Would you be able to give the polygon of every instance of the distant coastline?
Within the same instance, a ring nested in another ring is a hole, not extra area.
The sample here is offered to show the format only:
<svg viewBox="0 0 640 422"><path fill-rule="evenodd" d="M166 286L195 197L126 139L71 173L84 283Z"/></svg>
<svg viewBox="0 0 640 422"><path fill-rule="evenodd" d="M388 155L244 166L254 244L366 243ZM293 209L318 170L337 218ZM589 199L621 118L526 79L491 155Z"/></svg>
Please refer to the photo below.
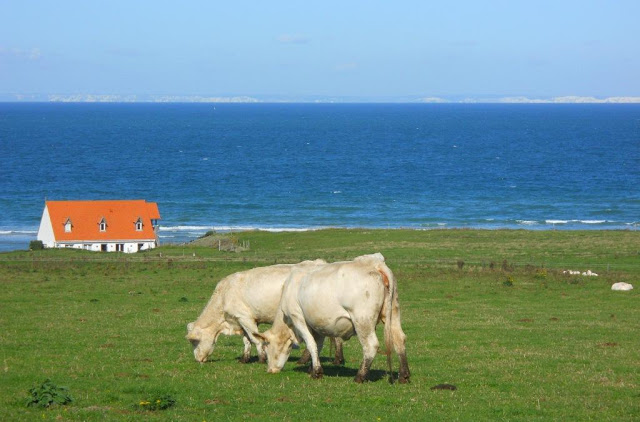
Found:
<svg viewBox="0 0 640 422"><path fill-rule="evenodd" d="M0 102L35 102L58 103L205 103L218 104L239 103L243 104L254 103L320 103L324 104L337 103L369 103L422 104L565 104L640 104L640 96L610 96L606 97L584 96L562 96L548 97L508 96L458 97L436 96L372 97L306 96L298 97L264 96L249 96L245 95L231 96L183 95L89 94L80 93L72 94L40 94L0 93Z"/></svg>

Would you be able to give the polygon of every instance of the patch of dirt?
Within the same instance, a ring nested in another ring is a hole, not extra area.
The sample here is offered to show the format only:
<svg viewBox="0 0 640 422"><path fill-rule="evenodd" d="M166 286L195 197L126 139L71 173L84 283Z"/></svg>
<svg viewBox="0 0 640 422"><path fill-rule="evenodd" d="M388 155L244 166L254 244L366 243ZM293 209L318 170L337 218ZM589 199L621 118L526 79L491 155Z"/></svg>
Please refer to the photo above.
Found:
<svg viewBox="0 0 640 422"><path fill-rule="evenodd" d="M448 384L444 383L446 384L439 384L434 386L429 389L432 390L446 390L453 391L457 390L457 386L456 386L452 384Z"/></svg>
<svg viewBox="0 0 640 422"><path fill-rule="evenodd" d="M215 399L206 399L204 403L208 405L221 405L219 404L225 405L229 404L229 402L225 400Z"/></svg>

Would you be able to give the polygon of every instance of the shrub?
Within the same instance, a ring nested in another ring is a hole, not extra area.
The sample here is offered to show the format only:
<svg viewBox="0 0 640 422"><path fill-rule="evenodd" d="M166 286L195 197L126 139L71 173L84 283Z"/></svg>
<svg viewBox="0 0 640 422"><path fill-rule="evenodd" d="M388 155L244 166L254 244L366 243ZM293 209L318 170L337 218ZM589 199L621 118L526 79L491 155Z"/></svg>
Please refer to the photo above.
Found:
<svg viewBox="0 0 640 422"><path fill-rule="evenodd" d="M26 403L27 407L35 406L45 408L55 405L65 405L71 403L74 399L69 395L67 387L60 387L56 385L49 379L46 379L43 384L38 387L35 387L29 390L31 396Z"/></svg>
<svg viewBox="0 0 640 422"><path fill-rule="evenodd" d="M44 249L44 245L42 241L38 240L31 240L29 244L29 249L32 250L42 250Z"/></svg>
<svg viewBox="0 0 640 422"><path fill-rule="evenodd" d="M205 238L207 237L216 235L216 232L214 230L210 230L206 232L206 233L199 237L200 239Z"/></svg>

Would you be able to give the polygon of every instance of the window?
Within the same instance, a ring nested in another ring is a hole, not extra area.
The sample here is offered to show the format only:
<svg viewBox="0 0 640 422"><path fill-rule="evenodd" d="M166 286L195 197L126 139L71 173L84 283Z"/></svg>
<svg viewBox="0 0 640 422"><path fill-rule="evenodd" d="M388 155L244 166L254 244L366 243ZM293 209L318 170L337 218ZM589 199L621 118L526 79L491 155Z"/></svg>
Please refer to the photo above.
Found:
<svg viewBox="0 0 640 422"><path fill-rule="evenodd" d="M142 231L143 229L143 224L142 219L140 216L135 223L135 230L138 231Z"/></svg>
<svg viewBox="0 0 640 422"><path fill-rule="evenodd" d="M72 223L70 219L71 218L67 218L67 219L64 224L64 229L66 233L70 233L72 230Z"/></svg>
<svg viewBox="0 0 640 422"><path fill-rule="evenodd" d="M124 252L124 244L116 244L116 252Z"/></svg>
<svg viewBox="0 0 640 422"><path fill-rule="evenodd" d="M100 232L105 232L107 228L107 224L105 218L102 218L99 223L99 228Z"/></svg>

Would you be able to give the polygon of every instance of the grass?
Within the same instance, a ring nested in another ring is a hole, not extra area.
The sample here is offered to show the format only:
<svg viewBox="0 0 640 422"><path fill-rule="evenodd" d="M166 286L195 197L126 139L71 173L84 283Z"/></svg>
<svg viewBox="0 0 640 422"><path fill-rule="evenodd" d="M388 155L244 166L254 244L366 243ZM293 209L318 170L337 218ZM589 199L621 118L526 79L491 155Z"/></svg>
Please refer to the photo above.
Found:
<svg viewBox="0 0 640 422"><path fill-rule="evenodd" d="M629 231L572 231L393 230L326 230L300 233L240 233L239 241L251 242L249 251L234 253L205 247L167 246L143 254L125 255L56 250L0 254L0 369L0 420L185 420L402 420L567 420L630 421L640 419L640 350L638 293L640 274L640 233ZM238 337L222 337L209 363L196 364L185 336L185 324L197 318L218 281L227 274L256 266L314 258L339 260L377 251L382 252L399 281L399 294L412 378L410 385L388 385L385 375L385 359L379 355L373 363L372 382L359 386L352 381L362 356L356 338L345 343L345 366L332 366L328 350L323 351L325 378L315 381L292 361L301 354L297 350L280 375L267 374L264 364L239 364L243 341ZM47 380L67 387L75 400L68 406L39 409L25 406L29 390ZM170 396L176 403L166 410L146 411L139 403ZM610 285L618 281L630 282L637 288L630 292L610 292ZM570 276L561 272L567 269L596 271L598 277ZM441 383L455 384L457 391L430 390Z"/></svg>

